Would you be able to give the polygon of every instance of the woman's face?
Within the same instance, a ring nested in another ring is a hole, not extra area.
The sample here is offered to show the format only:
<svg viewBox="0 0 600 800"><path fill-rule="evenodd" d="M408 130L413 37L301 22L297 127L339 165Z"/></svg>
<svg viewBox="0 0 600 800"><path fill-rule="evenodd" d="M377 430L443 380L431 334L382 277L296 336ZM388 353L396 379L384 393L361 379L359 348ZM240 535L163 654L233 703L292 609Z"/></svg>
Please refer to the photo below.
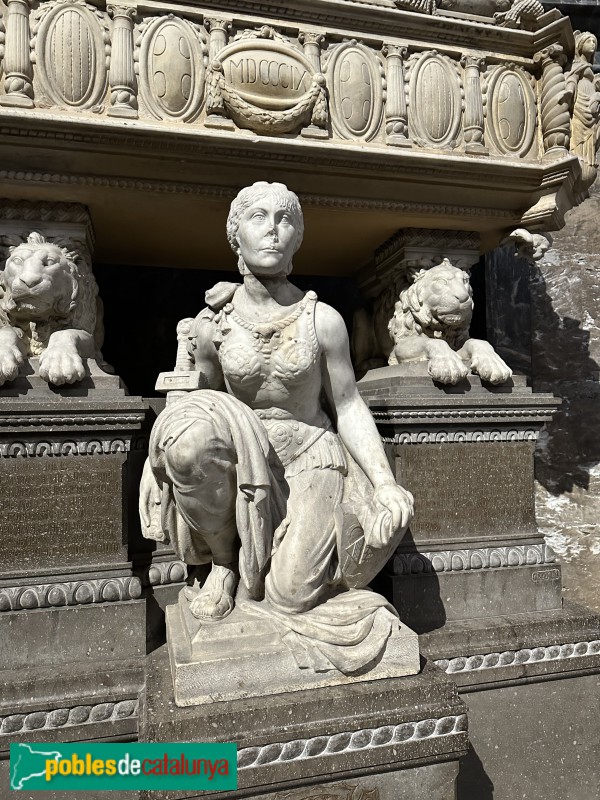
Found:
<svg viewBox="0 0 600 800"><path fill-rule="evenodd" d="M290 211L282 207L281 201L274 195L268 194L256 201L242 213L237 234L239 252L247 268L256 276L271 277L287 274L295 250L298 228L298 222Z"/></svg>
<svg viewBox="0 0 600 800"><path fill-rule="evenodd" d="M597 48L597 42L594 36L587 36L583 41L580 47L581 54L590 60L593 58L593 57Z"/></svg>

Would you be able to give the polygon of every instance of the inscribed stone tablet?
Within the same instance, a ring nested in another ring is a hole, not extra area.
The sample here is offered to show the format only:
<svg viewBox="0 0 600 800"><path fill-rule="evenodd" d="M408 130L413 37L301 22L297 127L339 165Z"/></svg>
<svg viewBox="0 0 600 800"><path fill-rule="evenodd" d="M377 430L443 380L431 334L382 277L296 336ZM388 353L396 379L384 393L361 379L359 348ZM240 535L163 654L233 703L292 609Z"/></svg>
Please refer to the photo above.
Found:
<svg viewBox="0 0 600 800"><path fill-rule="evenodd" d="M0 464L0 495L2 499L0 571L16 573L33 570L39 572L62 565L112 562L120 560L123 550L121 535L123 514L122 503L122 481L123 457L119 455L89 457L33 458L4 458Z"/></svg>
<svg viewBox="0 0 600 800"><path fill-rule="evenodd" d="M533 495L533 464L532 447L530 443L485 442L476 444L462 443L447 443L399 446L397 452L397 480L412 492L415 498L415 518L410 528L415 542L434 543L488 539L510 539L514 534L536 534Z"/></svg>

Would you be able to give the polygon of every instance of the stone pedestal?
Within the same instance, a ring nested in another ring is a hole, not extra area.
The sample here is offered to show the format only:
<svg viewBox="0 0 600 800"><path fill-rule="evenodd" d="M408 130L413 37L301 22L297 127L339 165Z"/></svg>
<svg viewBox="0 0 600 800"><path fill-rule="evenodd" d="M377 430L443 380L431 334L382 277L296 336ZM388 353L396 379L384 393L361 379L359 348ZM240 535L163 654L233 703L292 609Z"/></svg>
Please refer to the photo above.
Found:
<svg viewBox="0 0 600 800"><path fill-rule="evenodd" d="M89 365L87 379L70 387L50 387L33 374L24 374L0 390L0 491L3 509L0 566L0 747L3 751L11 741L64 740L137 736L137 696L142 684L145 649L145 609L139 579L132 574L127 542L129 519L136 515L136 486L131 479L131 465L142 442L147 407L139 398L127 396L118 378Z"/></svg>
<svg viewBox="0 0 600 800"><path fill-rule="evenodd" d="M379 663L370 665L359 674L345 675L335 669L317 673L311 669L300 669L292 653L283 640L284 631L272 621L253 609L260 604L247 601L236 607L227 618L217 623L199 621L190 613L189 604L181 592L178 604L166 608L167 636L175 698L179 707L300 691L335 685L349 685L362 681L413 675L419 672L420 666L418 639L416 634L400 622L388 640L384 654Z"/></svg>
<svg viewBox="0 0 600 800"><path fill-rule="evenodd" d="M238 745L238 792L218 794L222 798L243 797L295 800L326 797L341 800L407 800L425 796L431 800L454 800L458 759L467 752L466 712L453 684L433 666L427 666L420 675L395 679L363 680L347 685L323 687L181 708L175 706L165 647L149 656L146 689L141 706L140 741L235 741ZM153 793L153 800L198 796L190 793Z"/></svg>
<svg viewBox="0 0 600 800"><path fill-rule="evenodd" d="M449 621L561 608L560 568L536 527L534 510L533 453L538 433L558 404L550 394L533 394L523 378L516 375L509 384L496 387L485 386L475 375L453 387L437 385L424 374L427 365L417 364L372 370L358 385L369 404L394 464L398 481L414 493L416 514L410 529L380 582L386 587L403 620L420 632L437 628Z"/></svg>
<svg viewBox="0 0 600 800"><path fill-rule="evenodd" d="M533 457L537 435L560 403L550 395L533 393L517 375L510 385L491 389L473 376L455 387L438 387L415 366L373 370L359 385L370 406L395 465L398 479L414 493L417 512L408 538L404 540L377 587L392 598L403 619L420 632L421 652L455 681L469 709L471 750L462 762L457 785L458 800L508 800L523 792L523 774L539 795L589 800L597 796L600 668L600 618L579 606L562 604L560 568L535 523Z"/></svg>

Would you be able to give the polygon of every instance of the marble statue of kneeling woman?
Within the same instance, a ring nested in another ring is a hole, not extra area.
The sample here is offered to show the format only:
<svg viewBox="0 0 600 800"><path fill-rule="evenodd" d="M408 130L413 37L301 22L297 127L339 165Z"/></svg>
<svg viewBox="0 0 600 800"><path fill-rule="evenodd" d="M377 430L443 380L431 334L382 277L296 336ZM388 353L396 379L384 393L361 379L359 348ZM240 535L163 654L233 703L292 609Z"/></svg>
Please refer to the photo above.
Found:
<svg viewBox="0 0 600 800"><path fill-rule="evenodd" d="M304 293L288 281L293 256L303 240L303 218L298 198L283 185L260 182L242 190L232 204L227 224L228 239L238 258L243 284L219 284L206 294L207 305L191 326L188 351L205 387L169 404L154 424L141 490L140 507L144 535L157 539L170 538L178 555L189 565L205 565L210 571L203 583L186 589L192 613L200 619L218 621L230 613L235 604L273 618L300 665L320 670L335 668L348 672L362 668L380 655L397 619L393 610L381 596L362 588L373 575L357 567L355 546L368 559L384 561L405 531L413 515L413 496L395 482L372 418L357 389L350 359L347 332L341 316L311 291ZM350 547L344 538L349 516L359 523L365 538Z"/></svg>

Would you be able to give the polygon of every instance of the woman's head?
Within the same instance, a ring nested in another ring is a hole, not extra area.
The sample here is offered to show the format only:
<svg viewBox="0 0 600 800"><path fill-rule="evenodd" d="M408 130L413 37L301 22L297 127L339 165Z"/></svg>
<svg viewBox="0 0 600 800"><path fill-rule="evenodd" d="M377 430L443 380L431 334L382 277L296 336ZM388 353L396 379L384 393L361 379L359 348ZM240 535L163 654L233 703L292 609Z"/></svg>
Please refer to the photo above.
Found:
<svg viewBox="0 0 600 800"><path fill-rule="evenodd" d="M281 183L258 182L241 190L231 205L227 223L227 236L232 248L239 258L238 265L242 274L253 272L264 275L287 274L291 271L293 255L301 245L304 229L302 210L297 196Z"/></svg>
<svg viewBox="0 0 600 800"><path fill-rule="evenodd" d="M585 32L575 31L575 36L576 54L591 62L597 47L597 38L590 32Z"/></svg>

